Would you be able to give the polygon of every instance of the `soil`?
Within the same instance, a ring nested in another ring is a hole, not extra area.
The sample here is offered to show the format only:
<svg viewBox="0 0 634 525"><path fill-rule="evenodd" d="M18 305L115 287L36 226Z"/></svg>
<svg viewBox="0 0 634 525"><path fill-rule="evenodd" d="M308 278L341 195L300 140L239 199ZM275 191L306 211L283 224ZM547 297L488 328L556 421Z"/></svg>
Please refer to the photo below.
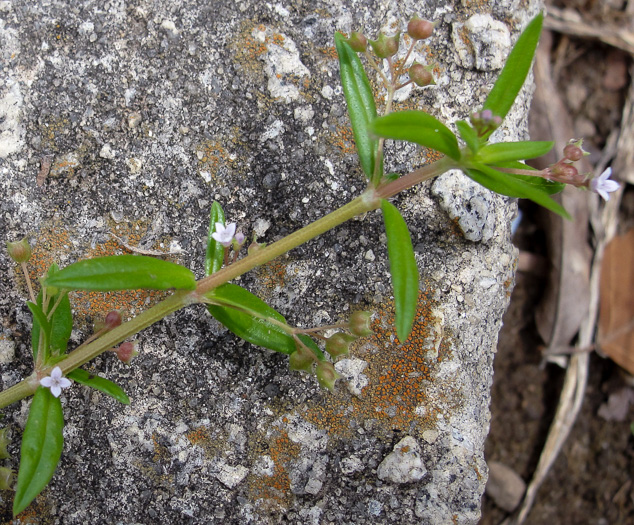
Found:
<svg viewBox="0 0 634 525"><path fill-rule="evenodd" d="M613 362L594 353L591 357L588 384L583 406L571 433L540 490L526 524L634 524L634 425L634 404L630 404L627 415L622 422L604 420L597 413L613 392L628 385L628 379ZM534 471L556 409L565 371L555 364L545 364L539 346L543 345L535 327L533 312L541 297L546 282L539 274L518 272L516 285L500 337L496 358L491 410L491 429L485 450L487 460L496 460L510 467L528 483ZM552 64L561 96L568 104L576 132L586 137L585 149L592 151L591 162L597 160L610 132L619 126L626 91L631 80L627 72L632 63L631 57L598 42L554 35ZM534 219L534 209L528 206L523 209L524 217L515 239L518 248L532 253L545 254L545 233ZM558 2L559 8L574 7L586 21L600 22L618 19L603 2ZM634 224L634 192L630 186L623 196L619 229L619 234ZM486 496L483 500L481 524L500 524L507 515Z"/></svg>

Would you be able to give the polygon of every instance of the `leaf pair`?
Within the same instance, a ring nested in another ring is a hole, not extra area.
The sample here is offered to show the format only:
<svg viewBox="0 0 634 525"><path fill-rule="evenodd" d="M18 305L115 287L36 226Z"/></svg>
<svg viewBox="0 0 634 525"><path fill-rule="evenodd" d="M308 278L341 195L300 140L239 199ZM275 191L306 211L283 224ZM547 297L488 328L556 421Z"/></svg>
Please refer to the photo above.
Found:
<svg viewBox="0 0 634 525"><path fill-rule="evenodd" d="M45 306L43 302L43 289L38 294L36 303L28 302L27 304L34 317L33 327L31 332L32 348L34 359L38 358L38 348L42 348L45 354L40 358L40 362L47 362L50 356L56 356L63 355L66 351L68 342L71 334L73 321L70 303L67 293L47 287L47 301ZM48 278L53 276L60 271L56 264L52 264L47 273ZM50 314L52 319L47 319Z"/></svg>
<svg viewBox="0 0 634 525"><path fill-rule="evenodd" d="M363 171L369 180L373 180L376 174L379 181L382 177L382 157L377 160L379 156L379 142L376 137L370 134L370 127L377 115L376 107L373 92L363 66L356 53L346 41L345 37L338 31L335 35L335 44L339 59L342 85L347 104L348 110L360 163ZM380 163L378 174L376 163Z"/></svg>
<svg viewBox="0 0 634 525"><path fill-rule="evenodd" d="M288 326L284 317L278 312L252 293L237 285L230 283L225 283L206 294L207 299L216 303L207 305L209 313L237 336L252 344L290 355L297 350L297 343L292 334L292 329ZM214 201L211 208L209 229L205 262L205 275L210 275L221 269L224 259L224 247L212 237L216 223L225 224L225 214L219 203ZM320 349L310 337L299 335L301 341L322 356Z"/></svg>
<svg viewBox="0 0 634 525"><path fill-rule="evenodd" d="M509 168L527 171L532 169L516 161L538 157L551 150L553 143L524 141L507 143L487 144L494 127L480 135L467 121L457 121L456 127L467 148L460 149L456 136L445 126L435 118L421 111L403 111L378 118L369 125L370 132L381 137L409 141L440 152L455 161L455 167L460 169L477 182L495 192L512 197L527 198L562 216L570 218L564 208L548 196L562 190L564 185L546 180L541 177L506 173L495 168ZM540 34L543 18L541 13L526 28L513 48L501 73L484 103L483 110L490 110L492 114L504 119L512 106L529 72Z"/></svg>

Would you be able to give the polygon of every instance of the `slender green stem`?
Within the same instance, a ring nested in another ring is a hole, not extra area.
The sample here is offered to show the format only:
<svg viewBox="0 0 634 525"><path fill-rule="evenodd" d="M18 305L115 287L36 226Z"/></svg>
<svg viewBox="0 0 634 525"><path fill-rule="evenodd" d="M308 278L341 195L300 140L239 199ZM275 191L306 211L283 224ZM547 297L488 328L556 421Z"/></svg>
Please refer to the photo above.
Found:
<svg viewBox="0 0 634 525"><path fill-rule="evenodd" d="M376 190L376 196L381 199L385 199L393 196L424 181L437 176L451 169L458 167L454 161L448 157L444 157L439 160L431 164L427 164L412 172L382 186Z"/></svg>
<svg viewBox="0 0 634 525"><path fill-rule="evenodd" d="M444 158L436 162L425 166L377 189L369 188L359 197L335 211L278 241L256 251L244 258L199 281L195 291L178 291L163 301L103 335L89 344L82 345L74 350L62 361L57 364L65 375L107 350L172 313L190 304L202 302L202 296L216 287L274 259L279 256L335 227L357 216L380 207L381 199L390 197L422 181L438 175L456 166L451 159ZM39 380L50 370L40 370L16 385L0 393L0 408L33 394L39 385Z"/></svg>
<svg viewBox="0 0 634 525"><path fill-rule="evenodd" d="M256 251L244 258L199 281L196 291L197 295L203 295L214 288L239 276L256 267L264 264L356 216L380 207L380 201L371 190L366 192L346 205L280 240Z"/></svg>

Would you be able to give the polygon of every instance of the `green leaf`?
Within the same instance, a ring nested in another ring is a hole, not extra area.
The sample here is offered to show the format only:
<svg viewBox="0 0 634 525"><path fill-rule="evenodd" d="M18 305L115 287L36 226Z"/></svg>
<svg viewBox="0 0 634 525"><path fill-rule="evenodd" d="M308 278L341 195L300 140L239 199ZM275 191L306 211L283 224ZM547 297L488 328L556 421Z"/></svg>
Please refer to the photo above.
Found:
<svg viewBox="0 0 634 525"><path fill-rule="evenodd" d="M362 64L356 53L351 48L341 33L337 32L335 36L335 44L339 59L342 85L348 108L352 128L362 170L369 179L373 178L378 148L378 141L369 134L369 126L377 115L373 92ZM382 171L378 174L382 177Z"/></svg>
<svg viewBox="0 0 634 525"><path fill-rule="evenodd" d="M401 342L405 342L411 331L417 308L419 289L419 275L411 240L407 225L397 208L386 200L382 200L381 207L383 214L387 240L387 244L394 295L396 326L397 335Z"/></svg>
<svg viewBox="0 0 634 525"><path fill-rule="evenodd" d="M27 302L27 306L33 315L32 342L32 347L34 358L38 355L40 337L43 337L42 346L45 352L44 359L45 362L48 357L48 351L51 334L51 325L42 309L40 305L30 302Z"/></svg>
<svg viewBox="0 0 634 525"><path fill-rule="evenodd" d="M471 169L465 169L465 173L475 181L487 188L500 194L518 198L527 198L569 220L570 216L563 207L548 196L548 194L537 186L528 184L523 181L482 164L474 164Z"/></svg>
<svg viewBox="0 0 634 525"><path fill-rule="evenodd" d="M46 286L53 286L70 290L81 290L104 291L134 289L153 289L164 290L173 288L191 290L196 289L196 280L194 275L189 269L171 262L140 255L121 255L103 257L79 261L63 269L43 281Z"/></svg>
<svg viewBox="0 0 634 525"><path fill-rule="evenodd" d="M71 335L73 322L71 306L67 293L54 288L46 288L48 300L46 310L43 306L43 292L41 289L37 297L37 304L45 315L50 318L51 330L49 336L47 354L60 355L66 352L69 339ZM31 332L34 357L37 357L38 346L40 331L40 323L34 320L33 327ZM50 267L47 273L49 277L60 271L58 267L54 262ZM52 316L49 315L54 306L55 307ZM55 289L56 293L50 294Z"/></svg>
<svg viewBox="0 0 634 525"><path fill-rule="evenodd" d="M542 177L538 176L511 174L505 174L508 176L521 181L529 185L539 189L550 195L561 192L565 188L566 184L547 180ZM495 163L495 168L521 169L529 171L537 171L536 169L528 165L518 161L508 161L508 162Z"/></svg>
<svg viewBox="0 0 634 525"><path fill-rule="evenodd" d="M61 299L54 312L51 319L51 337L49 347L53 355L60 355L66 352L69 339L71 335L73 322L72 312L69 298L67 292L59 292L63 294ZM57 295L51 303L51 308L57 300Z"/></svg>
<svg viewBox="0 0 634 525"><path fill-rule="evenodd" d="M466 121L462 120L456 122L456 126L461 137L473 153L477 153L480 147L480 141L478 137L477 133L473 127L469 125Z"/></svg>
<svg viewBox="0 0 634 525"><path fill-rule="evenodd" d="M478 162L489 165L499 165L499 163L520 160L532 159L544 155L550 151L554 145L554 142L538 141L520 141L516 142L505 142L485 145L480 150L476 158Z"/></svg>
<svg viewBox="0 0 634 525"><path fill-rule="evenodd" d="M228 306L206 305L210 314L237 336L255 345L261 346L281 353L290 354L296 350L296 343L293 337L279 325L269 322L267 318L286 324L285 318L279 313L253 294L241 287L231 283L226 283L216 288L205 296L210 299L220 302Z"/></svg>
<svg viewBox="0 0 634 525"><path fill-rule="evenodd" d="M411 111L393 112L375 120L370 127L371 131L379 136L392 139L409 141L441 152L455 160L459 160L462 155L455 135L443 124L432 116L422 111Z"/></svg>
<svg viewBox="0 0 634 525"><path fill-rule="evenodd" d="M530 69L540 36L543 20L543 14L539 13L528 25L522 33L511 51L501 72L484 104L483 109L492 111L493 115L499 116L503 120L512 106L518 94L524 83ZM487 138L492 131L483 137Z"/></svg>
<svg viewBox="0 0 634 525"><path fill-rule="evenodd" d="M119 385L107 379L91 374L85 370L80 368L78 368L68 373L67 377L81 384L91 387L104 393L112 397L123 404L128 405L130 404L130 399Z"/></svg>
<svg viewBox="0 0 634 525"><path fill-rule="evenodd" d="M205 275L208 276L220 270L223 264L225 249L222 244L213 239L212 235L215 231L215 227L216 223L221 223L224 227L225 223L225 214L220 204L216 201L214 201L211 208L209 229L207 241L207 246L205 262Z"/></svg>
<svg viewBox="0 0 634 525"><path fill-rule="evenodd" d="M63 436L62 432L64 423L61 403L59 399L54 397L48 388L38 387L34 395L23 435L21 449L21 458L14 500L13 511L14 516L23 511L46 486L51 479L61 456L63 445Z"/></svg>

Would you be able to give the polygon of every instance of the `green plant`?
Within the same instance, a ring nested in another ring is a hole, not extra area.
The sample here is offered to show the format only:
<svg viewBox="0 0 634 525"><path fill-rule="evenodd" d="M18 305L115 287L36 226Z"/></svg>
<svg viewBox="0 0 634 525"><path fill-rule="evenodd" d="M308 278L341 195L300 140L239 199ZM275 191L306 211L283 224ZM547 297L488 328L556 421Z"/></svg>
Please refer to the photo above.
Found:
<svg viewBox="0 0 634 525"><path fill-rule="evenodd" d="M125 340L180 308L202 303L210 314L239 337L250 343L289 355L289 368L315 374L321 386L332 390L338 377L332 360L346 354L354 339L369 335L369 313L354 313L349 323L305 329L290 326L279 312L231 280L273 259L360 214L380 208L384 221L396 312L396 332L400 341L407 339L414 319L418 294L418 272L408 228L398 209L388 201L392 196L451 169L459 169L489 189L508 196L528 198L565 217L568 213L548 195L561 190L565 183L588 188L607 197L615 184L605 174L596 179L580 176L571 164L583 154L579 143L570 144L563 160L543 171L532 170L519 161L543 155L552 148L552 142L519 142L491 144L489 138L505 118L528 74L541 29L542 15L533 20L519 39L481 111L456 124L458 135L431 115L420 111L392 112L394 93L411 83L421 86L433 85L432 67L419 64L403 67L393 59L401 43L400 36L381 35L370 43L358 32L347 39L339 33L334 37L341 68L341 77L362 170L367 179L367 189L350 203L271 245L252 243L246 256L239 258L246 242L233 223L228 223L220 203L212 204L205 260L205 277L198 282L189 268L145 256L128 255L79 261L63 269L51 264L36 295L25 268L30 258L29 242L9 243L9 254L23 267L31 298L27 304L33 316L32 345L34 372L22 382L0 393L0 408L33 394L33 400L22 440L22 453L13 510L15 515L24 509L52 478L63 449L63 414L59 395L74 381L99 390L126 404L129 400L122 388L109 380L91 375L80 367L106 350L115 350L120 359L128 363L135 353L134 344ZM143 288L174 291L168 298L124 324L115 311L107 316L104 327L78 347L67 353L73 321L68 292L72 290L106 291ZM386 139L409 141L441 153L445 156L404 176L384 172L383 146ZM386 93L385 115L378 116L374 94L358 53L362 53L382 80ZM416 18L407 25L411 43L402 64L406 64L419 40L431 37L433 24ZM325 330L338 330L333 336L325 337ZM380 66L381 59L387 66L387 74Z"/></svg>

